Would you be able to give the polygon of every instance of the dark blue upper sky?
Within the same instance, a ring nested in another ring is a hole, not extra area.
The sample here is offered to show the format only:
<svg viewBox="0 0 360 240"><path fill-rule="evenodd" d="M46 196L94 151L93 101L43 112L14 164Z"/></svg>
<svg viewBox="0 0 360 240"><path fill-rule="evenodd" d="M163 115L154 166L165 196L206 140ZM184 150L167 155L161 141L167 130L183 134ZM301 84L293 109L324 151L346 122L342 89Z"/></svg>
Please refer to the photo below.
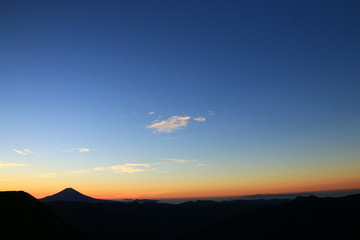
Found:
<svg viewBox="0 0 360 240"><path fill-rule="evenodd" d="M35 152L46 152L60 166L57 151L70 148L92 148L98 155L87 159L84 168L128 162L150 162L160 158L176 158L197 159L214 164L232 162L251 164L276 161L288 161L286 153L292 153L314 162L329 155L359 156L360 110L360 66L360 1L143 1L0 1L0 107L1 157L13 161L11 149L29 149ZM61 166L65 169L82 168L84 161L77 164ZM162 121L166 129L151 125ZM174 119L174 125L169 125L173 116L191 119ZM40 153L36 162L45 162ZM201 116L205 121L193 120Z"/></svg>

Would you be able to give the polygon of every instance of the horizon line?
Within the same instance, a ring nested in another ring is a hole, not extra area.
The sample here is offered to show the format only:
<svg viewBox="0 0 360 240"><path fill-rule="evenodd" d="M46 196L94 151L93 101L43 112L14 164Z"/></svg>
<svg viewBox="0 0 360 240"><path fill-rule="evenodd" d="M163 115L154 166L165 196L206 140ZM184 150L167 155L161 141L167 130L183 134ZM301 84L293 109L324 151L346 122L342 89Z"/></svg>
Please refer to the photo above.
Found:
<svg viewBox="0 0 360 240"><path fill-rule="evenodd" d="M236 195L213 196L207 196L187 197L180 197L160 198L109 198L104 200L121 200L130 199L134 200L139 199L160 200L160 199L164 200L169 199L167 200L186 199L203 199L224 198L239 198L254 197L259 196L259 197L263 196L282 195L291 195L302 194L323 193L334 193L338 192L355 191L360 191L360 187L356 188L339 189L327 190L316 190L312 191L294 192L271 193L259 194Z"/></svg>

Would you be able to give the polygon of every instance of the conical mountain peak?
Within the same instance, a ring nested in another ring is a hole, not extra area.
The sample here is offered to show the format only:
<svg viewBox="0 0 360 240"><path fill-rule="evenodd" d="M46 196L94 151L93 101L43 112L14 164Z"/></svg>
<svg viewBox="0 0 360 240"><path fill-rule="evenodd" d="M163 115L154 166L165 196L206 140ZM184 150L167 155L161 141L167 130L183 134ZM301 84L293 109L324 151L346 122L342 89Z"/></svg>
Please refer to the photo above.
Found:
<svg viewBox="0 0 360 240"><path fill-rule="evenodd" d="M72 188L65 188L65 189L59 192L60 193L77 193L81 194L81 193Z"/></svg>
<svg viewBox="0 0 360 240"><path fill-rule="evenodd" d="M39 200L46 202L53 201L60 201L85 202L89 202L94 203L107 201L109 200L106 200L96 199L85 195L72 188L65 188L65 189L53 195L45 197L45 198Z"/></svg>

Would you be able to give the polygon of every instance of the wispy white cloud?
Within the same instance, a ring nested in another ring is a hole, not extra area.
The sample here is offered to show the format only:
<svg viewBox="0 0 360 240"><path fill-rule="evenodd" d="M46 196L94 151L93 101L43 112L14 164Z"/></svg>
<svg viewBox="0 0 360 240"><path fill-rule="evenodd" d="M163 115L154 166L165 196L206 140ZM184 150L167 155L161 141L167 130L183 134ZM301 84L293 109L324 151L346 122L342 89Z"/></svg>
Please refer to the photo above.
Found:
<svg viewBox="0 0 360 240"><path fill-rule="evenodd" d="M149 115L154 115L156 113L154 112L148 112Z"/></svg>
<svg viewBox="0 0 360 240"><path fill-rule="evenodd" d="M147 171L150 166L152 165L148 164L124 164L122 165L116 165L111 167L111 171L112 170L118 173L133 173Z"/></svg>
<svg viewBox="0 0 360 240"><path fill-rule="evenodd" d="M72 152L77 151L82 153L89 152L92 150L88 148L71 148L68 150L63 150L63 152Z"/></svg>
<svg viewBox="0 0 360 240"><path fill-rule="evenodd" d="M92 169L95 171L113 171L117 173L133 173L146 171L150 168L152 164L148 164L138 163L133 164L127 163L128 164L116 165L108 167L99 167Z"/></svg>
<svg viewBox="0 0 360 240"><path fill-rule="evenodd" d="M202 122L206 121L206 118L204 117L197 117L193 119L195 120L194 121Z"/></svg>
<svg viewBox="0 0 360 240"><path fill-rule="evenodd" d="M171 133L175 131L183 129L192 121L203 122L207 120L207 118L202 116L195 117L189 116L174 116L170 117L165 120L160 120L161 116L158 116L158 118L146 127L150 129L154 129L155 134L156 133ZM210 117L210 115L214 115L214 111L209 111L208 113ZM149 111L150 116L153 113L155 114L155 112L150 112Z"/></svg>
<svg viewBox="0 0 360 240"><path fill-rule="evenodd" d="M147 127L147 128L154 129L156 133L157 132L161 132L170 133L174 131L182 129L188 125L188 121L192 118L188 116L181 117L183 116L173 116L165 120L161 121L157 120Z"/></svg>
<svg viewBox="0 0 360 240"><path fill-rule="evenodd" d="M191 159L187 159L171 158L167 158L160 162L155 163L158 164L178 164L191 163L195 164L193 166L199 167L203 167L207 165L202 161Z"/></svg>
<svg viewBox="0 0 360 240"><path fill-rule="evenodd" d="M35 152L33 152L28 149L21 150L15 149L13 149L13 151L21 155L35 154L33 153Z"/></svg>
<svg viewBox="0 0 360 240"><path fill-rule="evenodd" d="M105 171L111 169L108 167L95 167L97 168L93 168L92 170L97 171Z"/></svg>
<svg viewBox="0 0 360 240"><path fill-rule="evenodd" d="M81 148L77 150L80 152L88 152L91 150L87 148Z"/></svg>
<svg viewBox="0 0 360 240"><path fill-rule="evenodd" d="M12 163L4 162L0 161L0 168L6 168L15 167L19 167L26 166L26 164Z"/></svg>
<svg viewBox="0 0 360 240"><path fill-rule="evenodd" d="M186 163L191 162L196 160L183 159L173 158L167 158L169 159L164 159L165 161L175 163Z"/></svg>
<svg viewBox="0 0 360 240"><path fill-rule="evenodd" d="M27 153L23 151L15 149L13 149L13 151L21 155L27 155Z"/></svg>
<svg viewBox="0 0 360 240"><path fill-rule="evenodd" d="M197 160L182 159L176 158L168 158L158 162L146 163L128 163L117 165L107 166L103 166L90 169L87 169L75 170L59 173L45 173L38 176L43 177L47 177L45 178L54 177L59 175L74 174L86 174L94 172L111 171L109 172L120 173L135 173L149 171L160 170L158 169L153 168L160 165L173 164L183 164L191 162L197 162Z"/></svg>
<svg viewBox="0 0 360 240"><path fill-rule="evenodd" d="M157 170L152 167L154 167L159 165L168 164L181 164L191 162L195 162L196 160L181 159L175 158L168 158L161 161L149 163L128 163L120 165L117 165L105 167L98 167L91 170L96 171L112 171L116 173L134 173L148 171Z"/></svg>

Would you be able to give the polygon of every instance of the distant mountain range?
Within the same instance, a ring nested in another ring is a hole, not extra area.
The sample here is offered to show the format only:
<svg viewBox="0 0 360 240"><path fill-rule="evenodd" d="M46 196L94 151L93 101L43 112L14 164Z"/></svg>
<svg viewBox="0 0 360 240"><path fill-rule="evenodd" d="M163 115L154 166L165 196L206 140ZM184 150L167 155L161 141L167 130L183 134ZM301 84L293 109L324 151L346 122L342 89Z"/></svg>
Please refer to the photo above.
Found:
<svg viewBox="0 0 360 240"><path fill-rule="evenodd" d="M319 197L340 197L348 195L356 194L360 193L360 189L352 189L350 190L336 190L328 191L306 192L293 193L277 194L261 194L244 196L224 197L203 198L197 199L192 198L174 199L163 199L159 200L151 199L119 199L113 201L119 202L128 203L146 203L150 202L155 203L175 203L175 204L188 202L189 201L206 200L221 202L224 201L229 201L245 199L249 200L262 199L269 199L282 198L293 199L299 196L308 196L313 195ZM38 199L42 202L51 202L55 201L76 202L97 203L114 202L111 200L97 199L83 194L79 192L72 188L67 188L53 195L40 199Z"/></svg>
<svg viewBox="0 0 360 240"><path fill-rule="evenodd" d="M57 201L76 202L81 202L94 203L98 203L113 202L110 200L105 200L93 198L85 195L79 192L72 188L67 188L53 195L45 197L46 198L38 199L42 202L52 202Z"/></svg>
<svg viewBox="0 0 360 240"><path fill-rule="evenodd" d="M293 199L276 199L238 200L218 202L214 201L194 201L178 204L154 203L149 202L141 203L136 202L130 203L116 202L101 204L92 204L81 202L49 202L45 204L87 239L94 240L106 239L137 240L147 239L152 240L180 240L184 239L191 240L211 240L228 239L251 240L290 240L360 240L359 220L360 212L360 194L337 198L328 197L320 198L314 196L300 197Z"/></svg>
<svg viewBox="0 0 360 240"><path fill-rule="evenodd" d="M289 193L267 194L261 194L249 195L237 196L215 197L190 198L181 198L163 199L159 199L160 202L164 203L177 204L186 202L191 201L195 201L199 200L204 201L215 201L220 202L224 201L243 200L270 199L276 199L274 198L282 199L286 198L287 199L294 199L300 196L310 196L312 195L318 197L341 197L349 195L360 194L360 189L345 189L343 190L333 190L321 191L299 192Z"/></svg>
<svg viewBox="0 0 360 240"><path fill-rule="evenodd" d="M44 239L71 239L75 240L79 239L100 240L106 239L137 240L147 239L152 240L211 239L282 240L322 240L336 240L340 239L349 240L360 240L359 218L360 214L360 194L334 198L330 197L320 198L314 196L300 197L293 199L276 199L238 200L218 202L214 201L192 201L180 204L172 204L149 202L135 202L128 203L96 199L84 195L73 189L69 188L43 199L43 204L25 192L0 192L0 239Z"/></svg>
<svg viewBox="0 0 360 240"><path fill-rule="evenodd" d="M295 240L340 240L338 239L355 240L360 239L359 217L360 213L360 194L356 194L337 198L329 197L319 198L315 196L302 197L298 197L293 200L277 205L271 206L235 213L230 217L221 220L194 234L193 239L199 238L208 240L213 239L236 239L259 240L265 239L270 240L286 240L290 239Z"/></svg>

